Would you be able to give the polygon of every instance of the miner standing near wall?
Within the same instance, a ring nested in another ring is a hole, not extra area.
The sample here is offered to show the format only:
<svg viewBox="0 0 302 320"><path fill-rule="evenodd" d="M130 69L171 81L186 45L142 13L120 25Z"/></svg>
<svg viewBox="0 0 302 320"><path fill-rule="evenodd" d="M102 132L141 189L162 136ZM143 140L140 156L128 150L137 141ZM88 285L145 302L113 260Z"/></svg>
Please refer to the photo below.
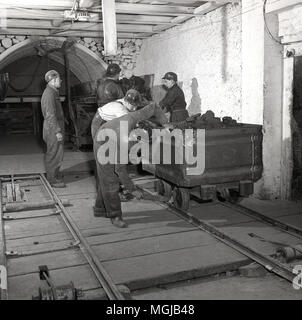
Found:
<svg viewBox="0 0 302 320"><path fill-rule="evenodd" d="M167 72L162 79L163 79L163 85L167 88L167 92L165 96L159 103L159 104L165 111L170 113L170 122L176 122L185 120L188 116L188 113L186 109L186 103L183 91L177 84L177 75L173 72Z"/></svg>
<svg viewBox="0 0 302 320"><path fill-rule="evenodd" d="M62 175L59 170L63 161L64 149L64 115L61 103L60 101L59 90L62 81L58 72L54 70L50 70L45 75L45 80L47 84L41 99L41 108L44 119L43 126L43 140L45 141L47 148L44 160L45 160L46 175L49 182L53 187L61 188L66 186L62 179Z"/></svg>

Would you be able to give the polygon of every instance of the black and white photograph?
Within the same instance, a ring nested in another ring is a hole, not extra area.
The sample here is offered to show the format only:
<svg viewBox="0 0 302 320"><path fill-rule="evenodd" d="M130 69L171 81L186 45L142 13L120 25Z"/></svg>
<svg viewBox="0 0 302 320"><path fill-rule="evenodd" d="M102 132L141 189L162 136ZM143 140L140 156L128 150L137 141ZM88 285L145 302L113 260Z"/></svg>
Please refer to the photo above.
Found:
<svg viewBox="0 0 302 320"><path fill-rule="evenodd" d="M197 304L206 301L302 300L302 0L0 0L0 300L101 300L99 314L109 319L133 319L166 318L201 319L202 308Z"/></svg>

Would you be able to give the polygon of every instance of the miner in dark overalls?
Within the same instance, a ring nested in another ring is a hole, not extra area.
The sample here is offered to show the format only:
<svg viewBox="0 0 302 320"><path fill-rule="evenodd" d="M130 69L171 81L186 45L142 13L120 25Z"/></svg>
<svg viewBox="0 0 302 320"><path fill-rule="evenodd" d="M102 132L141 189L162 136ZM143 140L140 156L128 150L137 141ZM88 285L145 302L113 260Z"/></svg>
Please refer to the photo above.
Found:
<svg viewBox="0 0 302 320"><path fill-rule="evenodd" d="M124 98L105 104L103 107L98 108L97 112L99 116L100 121L98 127L92 125L91 130L93 138L100 127L100 126L104 124L109 121L135 111L141 106L141 97L138 91L131 89L126 92L126 93ZM115 166L115 172L118 176L123 187L120 197L122 201L127 201L139 196L136 191L133 183L128 174L126 164L120 164ZM94 216L98 217L104 215L102 202L103 204L102 198L100 199L97 195L97 199L94 207L93 208L94 212ZM98 180L97 167L95 171L96 184L97 194L100 194L100 185Z"/></svg>
<svg viewBox="0 0 302 320"><path fill-rule="evenodd" d="M94 154L97 165L97 171L99 183L99 188L97 192L96 206L99 210L99 216L103 216L111 219L112 224L117 227L122 228L127 226L126 222L122 219L121 202L119 195L120 180L116 171L117 167L121 164L119 151L122 143L126 141L120 141L120 135L121 123L127 123L128 135L121 138L128 140L129 133L133 130L139 121L146 120L154 116L159 123L164 124L168 122L163 110L153 102L138 111L131 112L123 116L116 118L105 123L99 128L94 137ZM104 155L100 155L98 152L103 143L108 143L100 139L101 131L106 129L113 130L116 134L116 139L110 142L114 144L115 156L117 160L116 163L110 163L102 164L100 161Z"/></svg>
<svg viewBox="0 0 302 320"><path fill-rule="evenodd" d="M44 119L43 126L43 140L45 141L47 148L44 160L45 160L46 175L49 182L53 187L65 187L65 184L62 179L62 175L59 170L63 161L64 149L64 115L61 103L60 101L59 90L62 81L58 72L54 70L50 70L45 75L45 80L47 84L41 99L41 108Z"/></svg>
<svg viewBox="0 0 302 320"><path fill-rule="evenodd" d="M106 104L124 97L124 93L121 86L119 82L119 78L121 69L117 64L109 64L106 71L106 75L104 79L99 79L96 92L96 99L98 107L99 108L103 107ZM102 122L102 120L97 111L92 121L91 128L98 129ZM93 139L93 131L92 134Z"/></svg>
<svg viewBox="0 0 302 320"><path fill-rule="evenodd" d="M170 122L177 122L185 120L188 116L188 113L186 109L186 103L183 91L177 84L177 75L173 72L167 72L162 79L163 79L163 83L165 88L167 88L167 92L165 96L158 104L168 113L170 113Z"/></svg>

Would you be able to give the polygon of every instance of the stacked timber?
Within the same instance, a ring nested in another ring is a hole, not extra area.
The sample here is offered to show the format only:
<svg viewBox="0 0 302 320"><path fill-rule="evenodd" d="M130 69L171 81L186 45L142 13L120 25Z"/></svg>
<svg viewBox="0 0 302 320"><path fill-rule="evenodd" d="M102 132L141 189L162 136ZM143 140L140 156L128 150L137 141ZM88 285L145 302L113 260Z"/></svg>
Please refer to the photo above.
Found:
<svg viewBox="0 0 302 320"><path fill-rule="evenodd" d="M102 38L95 38L83 37L78 40L78 43L86 47L97 55L103 60L107 63L117 63L122 68L121 77L130 78L133 74L136 64L137 58L140 53L142 44L142 39L118 39L118 43L117 54L114 56L105 56L104 47ZM27 36L15 35L0 35L0 54L12 46L18 43L27 39Z"/></svg>
<svg viewBox="0 0 302 320"><path fill-rule="evenodd" d="M89 38L83 38L79 39L79 43L85 46L98 55L107 63L116 63L120 66L122 70L121 75L123 77L130 78L133 74L136 65L136 61L141 49L142 43L142 39L118 39L117 55L113 56L105 56L104 53L103 39Z"/></svg>
<svg viewBox="0 0 302 320"><path fill-rule="evenodd" d="M16 44L25 40L26 38L26 36L12 35L0 35L0 54L6 50L7 49Z"/></svg>

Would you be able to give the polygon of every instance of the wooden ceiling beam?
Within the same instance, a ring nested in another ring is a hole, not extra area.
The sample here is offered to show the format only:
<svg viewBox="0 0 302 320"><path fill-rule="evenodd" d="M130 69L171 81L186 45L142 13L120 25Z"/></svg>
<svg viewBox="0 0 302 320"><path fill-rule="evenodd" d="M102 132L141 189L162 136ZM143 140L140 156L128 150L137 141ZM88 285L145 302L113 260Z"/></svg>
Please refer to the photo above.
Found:
<svg viewBox="0 0 302 320"><path fill-rule="evenodd" d="M33 29L60 30L60 29L65 30L65 29L77 31L102 31L103 27L102 23L78 22L70 23L72 22L65 22L60 26L53 26L51 21L29 20L25 23L20 19L8 19L6 22L6 28L10 29L17 28L21 28L25 26L28 29ZM123 24L117 24L117 30L123 32L152 32L153 26L149 25L124 24Z"/></svg>
<svg viewBox="0 0 302 320"><path fill-rule="evenodd" d="M19 19L26 20L30 19L43 20L62 20L63 16L63 11L44 10L28 9L24 10L14 9L7 9L6 14L8 19ZM166 24L170 23L172 18L168 16L153 16L147 15L125 14L117 14L116 17L118 23L128 23L130 22L136 24ZM98 22L102 22L101 16L101 12L96 13L90 13L91 17L89 21Z"/></svg>
<svg viewBox="0 0 302 320"><path fill-rule="evenodd" d="M182 5L186 3L188 1L184 0L169 0L165 1L163 0L159 0L156 2L163 2L161 3L171 5L175 4ZM237 3L241 1L242 0L202 0L205 2L209 2L224 3L231 3L229 2Z"/></svg>
<svg viewBox="0 0 302 320"><path fill-rule="evenodd" d="M75 30L68 31L64 31L56 33L52 33L48 30L38 29L32 30L34 29L27 29L24 28L20 29L5 29L1 30L0 34L3 35L16 35L39 36L62 37L74 37L78 38L82 37L97 38L103 38L103 32L95 32L73 31ZM145 34L136 33L122 32L118 32L118 37L119 39L128 38L146 38Z"/></svg>
<svg viewBox="0 0 302 320"><path fill-rule="evenodd" d="M200 15L203 15L218 8L219 7L226 5L224 4L219 4L212 2L208 2L194 9L194 13L196 13ZM174 26L173 23L178 24L180 24L184 22L189 19L191 18L186 16L181 15L172 19L171 20L171 25L169 26L158 25L154 27L153 26L153 31L156 32L161 32L170 28Z"/></svg>
<svg viewBox="0 0 302 320"><path fill-rule="evenodd" d="M184 15L194 16L194 7L182 6L175 6L157 5L134 3L124 3L116 2L116 12L119 13L140 14L149 15L169 15L173 16ZM33 9L66 10L70 10L73 4L73 0L52 0L51 5L44 2L44 0L0 0L0 5L1 5L7 8L24 8ZM100 11L101 6L90 7L90 10L99 9Z"/></svg>

